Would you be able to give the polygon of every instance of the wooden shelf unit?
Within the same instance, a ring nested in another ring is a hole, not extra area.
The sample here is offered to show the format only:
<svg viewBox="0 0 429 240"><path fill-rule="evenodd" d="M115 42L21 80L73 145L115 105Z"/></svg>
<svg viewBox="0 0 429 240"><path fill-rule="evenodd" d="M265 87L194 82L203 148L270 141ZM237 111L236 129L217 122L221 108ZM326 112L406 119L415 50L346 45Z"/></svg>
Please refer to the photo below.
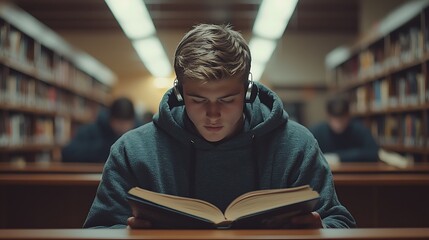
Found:
<svg viewBox="0 0 429 240"><path fill-rule="evenodd" d="M38 161L60 161L59 149L69 141L76 128L82 124L95 120L99 108L106 105L110 99L110 89L116 78L111 71L92 57L68 44L65 40L24 11L13 5L6 3L0 3L0 162L19 161L31 162Z"/></svg>
<svg viewBox="0 0 429 240"><path fill-rule="evenodd" d="M429 162L429 156L429 102L429 0L420 0L406 3L395 10L376 25L373 29L351 46L336 48L326 56L326 63L329 81L333 91L337 93L347 94L351 99L351 109L353 116L363 121L370 129L381 147L394 151L413 158L417 162Z"/></svg>

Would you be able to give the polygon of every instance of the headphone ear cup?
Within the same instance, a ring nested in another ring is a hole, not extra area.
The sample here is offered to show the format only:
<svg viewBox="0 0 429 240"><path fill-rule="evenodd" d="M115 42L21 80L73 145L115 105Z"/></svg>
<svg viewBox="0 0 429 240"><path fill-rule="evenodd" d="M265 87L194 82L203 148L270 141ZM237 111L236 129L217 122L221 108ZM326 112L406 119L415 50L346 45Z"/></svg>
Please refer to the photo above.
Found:
<svg viewBox="0 0 429 240"><path fill-rule="evenodd" d="M256 85L252 80L249 80L248 86L245 97L245 102L248 103L253 103L256 98L256 97L258 94L258 89Z"/></svg>
<svg viewBox="0 0 429 240"><path fill-rule="evenodd" d="M184 100L182 96L181 86L180 85L177 79L175 79L174 82L173 90L175 95L178 102L183 102Z"/></svg>

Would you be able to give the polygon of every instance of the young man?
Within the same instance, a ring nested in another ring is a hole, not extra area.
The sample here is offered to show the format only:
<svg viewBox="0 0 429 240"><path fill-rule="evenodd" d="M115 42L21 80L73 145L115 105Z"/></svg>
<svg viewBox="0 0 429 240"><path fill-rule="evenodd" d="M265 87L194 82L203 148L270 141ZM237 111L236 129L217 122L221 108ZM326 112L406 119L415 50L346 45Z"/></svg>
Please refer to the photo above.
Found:
<svg viewBox="0 0 429 240"><path fill-rule="evenodd" d="M78 130L75 136L62 150L62 161L67 162L81 162L104 163L109 155L111 145L124 133L140 125L139 121L136 120L134 106L129 98L121 97L112 102L108 109L102 109L99 114L95 122L82 126Z"/></svg>
<svg viewBox="0 0 429 240"><path fill-rule="evenodd" d="M338 201L333 184L332 175L315 139L308 130L289 119L277 95L262 85L252 82L250 71L251 56L249 48L241 35L227 26L200 24L186 34L177 47L174 64L177 79L174 89L169 90L162 99L159 112L154 118L152 122L126 134L113 145L97 194L84 226L89 227L124 227L128 224L132 228L152 227L150 222L134 218L127 203L126 196L129 189L136 186L157 192L201 199L210 202L224 211L229 202L239 195L253 190L295 187L308 184L321 194L321 199L314 213L293 218L291 227L308 227L312 228L329 227L351 227L355 224L351 215ZM283 227L282 217L261 222L261 227Z"/></svg>
<svg viewBox="0 0 429 240"><path fill-rule="evenodd" d="M322 122L310 128L310 130L318 141L319 145L329 164L336 164L340 162L373 162L378 161L378 146L371 133L363 124L358 121L351 118L349 110L349 100L344 96L336 96L328 99L326 106L326 110L328 117L327 122Z"/></svg>

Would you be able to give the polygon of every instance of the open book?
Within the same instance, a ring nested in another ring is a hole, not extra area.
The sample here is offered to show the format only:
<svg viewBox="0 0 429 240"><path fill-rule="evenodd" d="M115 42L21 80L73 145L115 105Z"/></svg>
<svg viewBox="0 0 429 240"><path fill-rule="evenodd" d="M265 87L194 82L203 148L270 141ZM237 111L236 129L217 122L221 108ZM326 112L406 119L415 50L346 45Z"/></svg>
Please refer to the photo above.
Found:
<svg viewBox="0 0 429 240"><path fill-rule="evenodd" d="M319 194L307 185L301 187L263 190L249 192L238 197L229 204L224 213L211 203L201 200L158 193L135 187L129 190L128 195L128 200L134 216L151 222L154 228L261 228L261 221L271 217L281 215L285 218L311 212L319 199Z"/></svg>

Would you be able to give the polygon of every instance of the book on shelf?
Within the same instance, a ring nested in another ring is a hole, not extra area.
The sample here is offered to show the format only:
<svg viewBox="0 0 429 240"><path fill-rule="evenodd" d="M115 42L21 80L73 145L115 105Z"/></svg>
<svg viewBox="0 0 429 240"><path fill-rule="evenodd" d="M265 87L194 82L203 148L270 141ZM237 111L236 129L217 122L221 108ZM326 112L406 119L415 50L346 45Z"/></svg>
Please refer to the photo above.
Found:
<svg viewBox="0 0 429 240"><path fill-rule="evenodd" d="M252 191L239 196L231 202L224 212L212 204L202 200L159 193L136 187L129 190L127 198L134 217L150 221L154 228L233 228L238 229L261 228L263 221L279 215L286 220L291 217L312 212L319 199L319 194L307 185L301 187Z"/></svg>

